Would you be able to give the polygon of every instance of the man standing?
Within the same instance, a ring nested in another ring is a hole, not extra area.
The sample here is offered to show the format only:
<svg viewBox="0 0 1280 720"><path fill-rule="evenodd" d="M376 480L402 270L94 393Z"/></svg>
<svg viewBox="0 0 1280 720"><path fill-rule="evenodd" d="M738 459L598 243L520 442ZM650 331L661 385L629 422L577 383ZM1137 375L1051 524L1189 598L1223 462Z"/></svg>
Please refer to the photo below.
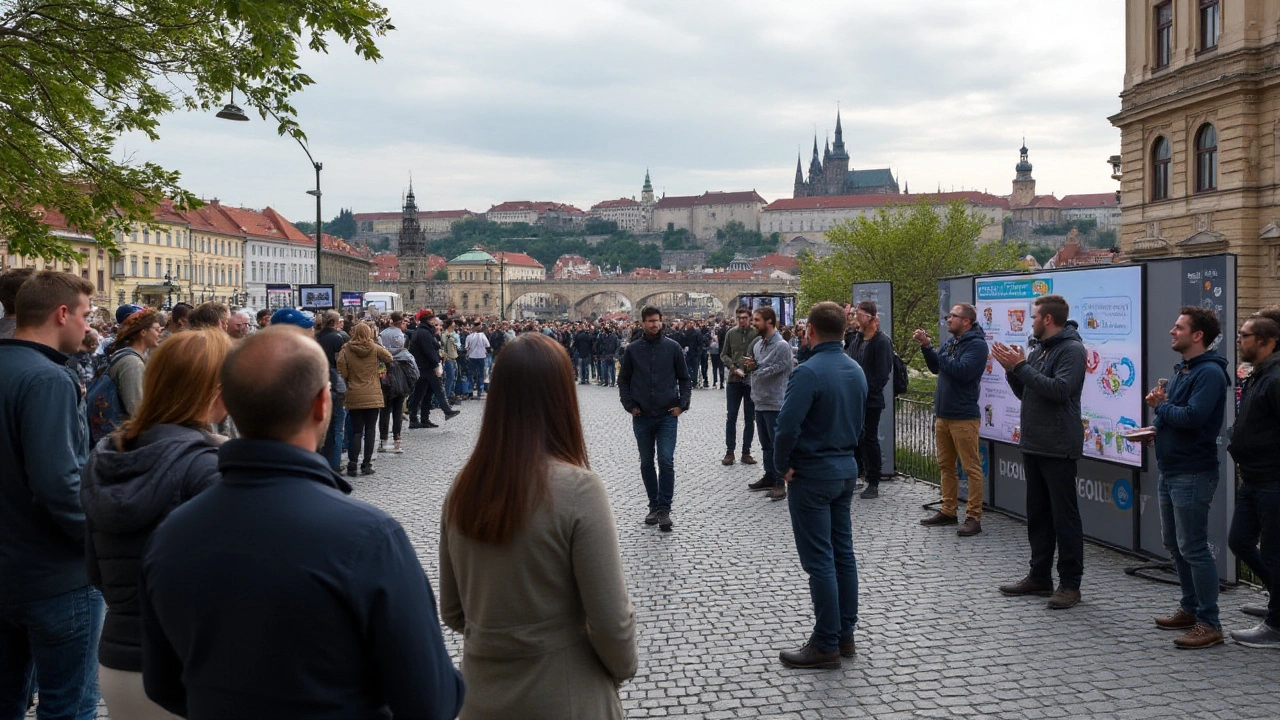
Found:
<svg viewBox="0 0 1280 720"><path fill-rule="evenodd" d="M459 345L459 340L452 317L445 317L442 321L441 344L441 352L444 368L444 387L446 398L451 404L457 401L457 388Z"/></svg>
<svg viewBox="0 0 1280 720"><path fill-rule="evenodd" d="M234 340L240 340L249 335L251 321L248 315L241 310L231 312L228 323L227 332L230 337Z"/></svg>
<svg viewBox="0 0 1280 720"><path fill-rule="evenodd" d="M472 398L484 397L485 366L490 344L481 323L477 322L474 327L472 332L467 335L465 343L468 365L468 374L472 383Z"/></svg>
<svg viewBox="0 0 1280 720"><path fill-rule="evenodd" d="M1182 592L1179 609L1169 617L1157 617L1154 621L1159 629L1188 631L1174 642L1178 648L1201 649L1224 642L1219 620L1217 563L1208 545L1208 514L1219 481L1218 441L1230 381L1225 357L1208 350L1221 333L1221 325L1214 311L1198 306L1183 307L1171 332L1171 348L1183 358L1167 385L1161 383L1146 396L1146 403L1153 408L1156 429L1155 452L1160 474L1158 492L1164 545L1177 569Z"/></svg>
<svg viewBox="0 0 1280 720"><path fill-rule="evenodd" d="M600 372L601 384L608 387L616 387L617 381L617 375L615 362L621 345L615 326L611 324L602 330L596 344L596 352L600 359Z"/></svg>
<svg viewBox="0 0 1280 720"><path fill-rule="evenodd" d="M674 490L674 453L680 414L690 408L691 384L682 350L677 342L662 335L663 321L661 310L651 306L642 310L643 337L626 346L618 379L621 403L633 417L633 431L639 447L642 477L648 497L649 512L645 519L647 525L657 524L660 530L669 531L673 528L670 513ZM657 468L655 468L655 449L657 454Z"/></svg>
<svg viewBox="0 0 1280 720"><path fill-rule="evenodd" d="M739 407L743 408L744 423L741 461L745 464L755 464L755 459L750 455L754 431L754 407L742 360L758 334L751 325L751 311L743 305L736 310L737 326L726 333L722 347L721 356L728 378L726 393L727 404L726 439L727 452L722 460L723 465L732 465L735 459L736 429Z"/></svg>
<svg viewBox="0 0 1280 720"><path fill-rule="evenodd" d="M336 310L327 310L320 317L321 330L315 336L324 353L330 368L330 385L333 410L321 452L335 472L340 471L343 465L343 450L347 412L343 404L347 388L345 382L337 371L336 356L349 339L348 334L340 329L342 318Z"/></svg>
<svg viewBox="0 0 1280 720"><path fill-rule="evenodd" d="M748 485L749 490L769 491L768 498L774 501L783 500L787 496L785 483L774 465L774 439L777 416L781 409L789 377L794 366L792 349L776 330L777 316L772 307L763 307L753 312L753 326L759 336L742 362L749 373L751 394L755 410L754 414L762 449L765 474L760 480Z"/></svg>
<svg viewBox="0 0 1280 720"><path fill-rule="evenodd" d="M981 525L984 479L979 451L980 412L978 403L979 387L989 353L984 331L976 326L976 308L965 302L951 307L947 319L947 328L951 336L939 351L932 348L928 332L918 328L912 337L920 343L927 367L939 377L935 394L935 433L941 480L942 508L932 517L919 521L924 526L944 526L958 524L958 484L957 457L968 479L966 520L956 533L963 538L981 533Z"/></svg>
<svg viewBox="0 0 1280 720"><path fill-rule="evenodd" d="M1267 586L1270 595L1267 616L1253 629L1232 631L1230 636L1237 644L1257 648L1280 648L1280 456L1276 453L1280 444L1280 354L1276 353L1280 327L1269 317L1255 315L1245 322L1236 336L1240 359L1254 366L1244 385L1238 414L1227 449L1239 468L1241 483L1237 489L1235 510L1229 534L1229 547Z"/></svg>
<svg viewBox="0 0 1280 720"><path fill-rule="evenodd" d="M809 640L798 650L780 652L780 662L791 668L839 668L842 658L855 655L854 631L858 617L858 575L852 543L851 500L858 476L854 452L861 433L867 384L863 370L841 351L846 318L839 304L821 301L809 311L806 343L814 353L791 373L782 407L777 417L774 457L776 469L790 486L788 505L799 559L808 576L816 624Z"/></svg>
<svg viewBox="0 0 1280 720"><path fill-rule="evenodd" d="M879 433L881 416L886 406L883 389L892 377L893 367L893 351L891 339L881 331L877 305L874 301L865 300L858 303L855 311L856 319L860 332L854 336L848 351L849 356L859 363L866 377L868 388L862 433L858 446L858 463L865 476L866 486L860 497L864 499L877 498L882 469L882 458Z"/></svg>
<svg viewBox="0 0 1280 720"><path fill-rule="evenodd" d="M25 281L14 297L14 338L0 341L0 704L0 717L21 718L26 711L33 679L39 679L40 718L94 719L98 706L97 650L105 609L101 594L90 585L84 564L85 519L80 502L80 471L89 453L83 389L75 372L66 365L69 353L75 352L86 335L94 285L72 274L43 270Z"/></svg>
<svg viewBox="0 0 1280 720"><path fill-rule="evenodd" d="M1027 531L1031 549L1030 574L1017 583L999 586L1003 595L1052 595L1047 605L1053 609L1067 609L1079 602L1083 563L1083 540L1076 485L1076 466L1084 441L1080 402L1086 371L1086 352L1074 321L1068 321L1069 305L1061 295L1045 295L1034 300L1033 335L1038 344L1029 356L1000 342L993 343L992 356L1005 368L1008 385L1021 401L1020 442L1027 487L1026 494ZM1051 575L1056 544L1059 585L1055 592Z"/></svg>
<svg viewBox="0 0 1280 720"><path fill-rule="evenodd" d="M586 385L590 383L592 373L591 368L593 360L593 351L594 339L587 325L579 324L578 329L573 337L573 349L577 359L579 384Z"/></svg>

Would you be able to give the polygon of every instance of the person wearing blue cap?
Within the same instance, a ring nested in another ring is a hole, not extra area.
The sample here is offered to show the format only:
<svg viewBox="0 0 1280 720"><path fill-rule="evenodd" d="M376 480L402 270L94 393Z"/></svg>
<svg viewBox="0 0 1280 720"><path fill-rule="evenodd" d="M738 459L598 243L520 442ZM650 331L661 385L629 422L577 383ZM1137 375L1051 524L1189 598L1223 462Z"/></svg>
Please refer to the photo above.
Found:
<svg viewBox="0 0 1280 720"><path fill-rule="evenodd" d="M128 317L144 308L134 304L122 304L115 310L115 319L117 324L123 324Z"/></svg>
<svg viewBox="0 0 1280 720"><path fill-rule="evenodd" d="M314 327L314 321L306 315L300 311L292 308L281 308L271 315L270 325L284 324L293 325L303 329L310 330Z"/></svg>

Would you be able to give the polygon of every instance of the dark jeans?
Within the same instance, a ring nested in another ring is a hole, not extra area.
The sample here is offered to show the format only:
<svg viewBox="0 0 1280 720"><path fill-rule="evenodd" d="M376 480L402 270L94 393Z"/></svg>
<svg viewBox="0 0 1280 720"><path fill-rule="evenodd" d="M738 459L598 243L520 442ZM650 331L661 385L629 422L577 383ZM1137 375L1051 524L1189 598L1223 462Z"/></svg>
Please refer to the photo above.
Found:
<svg viewBox="0 0 1280 720"><path fill-rule="evenodd" d="M641 415L633 418L633 431L637 441L641 463L641 473L647 494L649 511L670 511L674 492L674 452L677 438L678 418L665 413L659 416Z"/></svg>
<svg viewBox="0 0 1280 720"><path fill-rule="evenodd" d="M406 397L402 395L390 396L388 388L383 388L384 404L379 413L378 425L380 438L385 441L388 437L389 429L393 438L397 439L401 437L403 415L401 410Z"/></svg>
<svg viewBox="0 0 1280 720"><path fill-rule="evenodd" d="M776 428L776 422L779 411L756 410L754 414L760 443L762 449L765 479L771 479L776 487L781 487L785 484L783 478L784 471L780 472L774 468L774 439Z"/></svg>
<svg viewBox="0 0 1280 720"><path fill-rule="evenodd" d="M865 408L864 423L855 456L858 467L863 472L867 486L872 487L877 487L881 479L882 463L882 457L879 434L880 419L884 408Z"/></svg>
<svg viewBox="0 0 1280 720"><path fill-rule="evenodd" d="M363 442L363 462L367 464L371 462L377 438L377 429L380 408L372 408L368 409L349 409L349 415L352 421L352 435L349 442L348 460L349 464L359 462L362 444Z"/></svg>
<svg viewBox="0 0 1280 720"><path fill-rule="evenodd" d="M707 351L703 351L698 354L697 361L698 366L701 373L702 382L705 386L709 386L710 382L708 378L708 366L709 356ZM692 375L695 383L697 379L697 375Z"/></svg>
<svg viewBox="0 0 1280 720"><path fill-rule="evenodd" d="M857 477L842 479L822 479L797 476L789 485L788 502L793 532L801 565L809 576L809 587L815 615L815 627L809 642L819 650L828 652L837 649L840 638L852 635L858 619L858 573L852 542L851 519L851 500Z"/></svg>
<svg viewBox="0 0 1280 720"><path fill-rule="evenodd" d="M1231 551L1253 571L1266 585L1270 594L1269 612L1265 622L1272 628L1280 629L1280 482L1258 483L1242 482L1237 490L1235 510L1229 534L1228 544Z"/></svg>
<svg viewBox="0 0 1280 720"><path fill-rule="evenodd" d="M1065 588L1079 590L1083 571L1083 539L1076 484L1076 461L1023 453L1023 460L1027 484L1026 497L1027 532L1031 549L1030 577L1035 582L1051 584L1055 544L1058 556L1057 566L1060 585Z"/></svg>
<svg viewBox="0 0 1280 720"><path fill-rule="evenodd" d="M422 405L426 398L427 394L430 390L430 386L428 376L431 373L422 373L416 382L412 391L408 397L407 404L407 410L411 423L418 423L421 415L426 415L428 412L423 412Z"/></svg>
<svg viewBox="0 0 1280 720"><path fill-rule="evenodd" d="M433 408L439 409L445 412L451 412L452 408L446 395L444 389L443 378L436 376L433 369L428 375L427 379L428 390L433 400L421 408L422 421L428 420L430 411Z"/></svg>
<svg viewBox="0 0 1280 720"><path fill-rule="evenodd" d="M331 419L321 453L335 471L341 469L345 432L347 421L347 411L340 401L334 403Z"/></svg>
<svg viewBox="0 0 1280 720"><path fill-rule="evenodd" d="M468 358L467 365L468 375L472 383L472 391L473 395L478 395L483 394L486 357L476 359Z"/></svg>
<svg viewBox="0 0 1280 720"><path fill-rule="evenodd" d="M616 367L613 356L599 360L600 373L599 377L602 383L608 385L616 385Z"/></svg>
<svg viewBox="0 0 1280 720"><path fill-rule="evenodd" d="M592 359L590 356L582 357L578 357L578 380L580 384L586 384L590 382L591 374Z"/></svg>
<svg viewBox="0 0 1280 720"><path fill-rule="evenodd" d="M744 382L729 382L726 387L726 393L728 412L726 424L726 446L728 454L734 454L736 447L736 427L740 405L743 406L744 425L742 454L750 454L754 431L754 404L751 398L749 385Z"/></svg>
<svg viewBox="0 0 1280 720"><path fill-rule="evenodd" d="M99 702L97 652L106 606L98 590L87 585L51 598L13 603L0 603L0 718L20 719L25 716L34 680L38 677L40 703L38 713L40 719L94 720Z"/></svg>
<svg viewBox="0 0 1280 720"><path fill-rule="evenodd" d="M444 388L446 396L451 398L457 394L456 384L458 373L457 360L444 360Z"/></svg>
<svg viewBox="0 0 1280 720"><path fill-rule="evenodd" d="M1219 586L1217 563L1208 545L1208 521L1210 506L1215 494L1219 478L1218 471L1173 475L1165 474L1160 477L1158 488L1163 544L1173 560L1178 573L1182 593L1180 607L1199 621L1220 628L1218 600Z"/></svg>
<svg viewBox="0 0 1280 720"><path fill-rule="evenodd" d="M711 383L716 384L723 384L725 379L725 372L723 363L718 352L710 354L710 359L712 370L712 374Z"/></svg>

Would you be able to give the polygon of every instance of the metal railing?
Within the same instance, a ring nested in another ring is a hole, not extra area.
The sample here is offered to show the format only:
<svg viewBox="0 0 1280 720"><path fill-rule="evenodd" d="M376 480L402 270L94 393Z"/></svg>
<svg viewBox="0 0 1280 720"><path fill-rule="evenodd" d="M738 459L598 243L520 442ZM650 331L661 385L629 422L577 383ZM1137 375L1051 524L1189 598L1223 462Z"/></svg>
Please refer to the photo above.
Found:
<svg viewBox="0 0 1280 720"><path fill-rule="evenodd" d="M934 426L933 401L900 396L894 399L895 435L895 466L898 471L928 483L938 485L940 481Z"/></svg>

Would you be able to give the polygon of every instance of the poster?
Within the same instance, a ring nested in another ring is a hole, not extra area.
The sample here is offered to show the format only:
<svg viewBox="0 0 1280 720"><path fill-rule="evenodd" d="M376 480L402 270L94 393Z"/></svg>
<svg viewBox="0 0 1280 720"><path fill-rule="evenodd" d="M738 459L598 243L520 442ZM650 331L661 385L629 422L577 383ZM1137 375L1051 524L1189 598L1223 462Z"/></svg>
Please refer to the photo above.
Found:
<svg viewBox="0 0 1280 720"><path fill-rule="evenodd" d="M975 278L978 319L986 334L988 343L1001 342L1031 354L1033 302L1038 297L1049 294L1063 295L1070 306L1070 319L1076 322L1086 349L1086 377L1081 399L1082 418L1085 433L1084 456L1136 466L1142 465L1141 447L1122 438L1121 433L1140 426L1145 384L1141 376L1142 322L1142 268L1133 266L1011 276ZM1002 366L989 358L980 389L981 437L1017 444L1021 437L1020 403L1009 387Z"/></svg>
<svg viewBox="0 0 1280 720"><path fill-rule="evenodd" d="M343 291L340 296L341 306L344 308L361 308L364 304L364 292L353 292Z"/></svg>
<svg viewBox="0 0 1280 720"><path fill-rule="evenodd" d="M308 309L326 309L336 307L335 296L335 289L333 285L300 285L299 290L301 298L301 307Z"/></svg>

